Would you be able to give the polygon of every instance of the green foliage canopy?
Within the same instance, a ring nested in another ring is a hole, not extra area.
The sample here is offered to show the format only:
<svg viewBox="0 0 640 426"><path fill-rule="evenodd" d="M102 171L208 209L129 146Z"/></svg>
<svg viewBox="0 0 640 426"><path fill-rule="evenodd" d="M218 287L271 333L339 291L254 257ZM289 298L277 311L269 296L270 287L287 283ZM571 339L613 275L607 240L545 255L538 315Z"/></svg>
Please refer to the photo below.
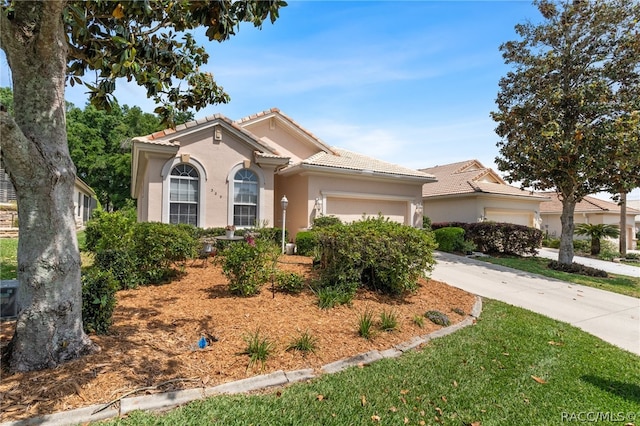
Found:
<svg viewBox="0 0 640 426"><path fill-rule="evenodd" d="M506 63L514 67L500 82L500 89L496 102L499 109L490 115L498 124L496 132L502 139L498 144L500 154L496 159L497 167L506 173L506 180L539 190L556 189L563 203L563 226L560 261L571 262L573 255L570 242L573 232L573 215L575 204L586 195L610 188L616 176L620 176L619 184L624 187L635 186L640 175L640 150L637 143L640 94L640 4L632 0L616 0L604 2L537 0L536 4L544 19L541 24L525 23L514 27L521 40L505 42L500 48Z"/></svg>
<svg viewBox="0 0 640 426"><path fill-rule="evenodd" d="M68 3L64 13L70 47L68 72L70 85L84 83L89 90L91 103L95 106L109 110L113 104L113 95L118 77L133 81L147 89L147 95L159 105L155 111L163 117L163 122L173 124L177 112L186 111L193 107L198 110L210 104L228 103L229 97L209 73L199 71L199 67L207 63L209 56L203 46L198 46L194 38L188 31L202 26L206 28L206 34L209 40L224 41L234 34L240 22L250 22L258 28L268 18L272 23L279 17L279 8L287 5L281 0L239 1L225 0L215 1L164 0L155 2L141 1L73 1ZM95 82L88 83L84 77L87 70L96 70L98 76Z"/></svg>

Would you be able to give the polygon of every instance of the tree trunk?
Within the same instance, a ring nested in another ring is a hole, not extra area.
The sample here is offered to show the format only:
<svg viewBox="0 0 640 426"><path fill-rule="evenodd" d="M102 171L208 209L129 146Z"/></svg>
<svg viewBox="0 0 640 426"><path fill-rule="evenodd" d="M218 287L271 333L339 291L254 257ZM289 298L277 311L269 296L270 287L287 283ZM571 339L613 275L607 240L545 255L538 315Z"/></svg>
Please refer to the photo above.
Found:
<svg viewBox="0 0 640 426"><path fill-rule="evenodd" d="M591 238L591 249L590 254L596 256L600 254L601 249L600 238L592 235Z"/></svg>
<svg viewBox="0 0 640 426"><path fill-rule="evenodd" d="M620 228L619 247L619 251L622 257L625 257L627 253L627 244L626 221L626 217L627 213L626 209L627 201L627 193L620 193L620 203L619 201L620 209Z"/></svg>
<svg viewBox="0 0 640 426"><path fill-rule="evenodd" d="M561 227L560 246L559 248L558 263L568 265L572 264L574 255L573 241L574 227L574 214L576 202L573 197L560 197L562 202Z"/></svg>
<svg viewBox="0 0 640 426"><path fill-rule="evenodd" d="M62 17L65 1L28 2L15 2L13 15L1 16L2 33L0 41L12 72L15 119L4 113L0 113L0 130L2 134L2 154L11 179L16 189L20 220L18 251L18 304L20 308L13 338L10 345L9 368L14 371L24 371L54 367L62 363L98 349L83 331L80 271L80 258L78 249L73 208L75 169L69 155L66 136L64 91L67 60L67 43Z"/></svg>

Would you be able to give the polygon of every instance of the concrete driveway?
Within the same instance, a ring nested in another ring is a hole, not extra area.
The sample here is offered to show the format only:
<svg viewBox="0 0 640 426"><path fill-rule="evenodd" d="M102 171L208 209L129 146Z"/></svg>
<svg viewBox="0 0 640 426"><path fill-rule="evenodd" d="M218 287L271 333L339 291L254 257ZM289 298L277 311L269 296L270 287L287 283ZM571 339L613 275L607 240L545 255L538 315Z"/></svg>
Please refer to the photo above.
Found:
<svg viewBox="0 0 640 426"><path fill-rule="evenodd" d="M480 296L498 300L539 313L554 319L566 322L619 347L640 355L640 299L544 277L464 257L436 251L435 256L437 263L431 275L433 279L444 282Z"/></svg>

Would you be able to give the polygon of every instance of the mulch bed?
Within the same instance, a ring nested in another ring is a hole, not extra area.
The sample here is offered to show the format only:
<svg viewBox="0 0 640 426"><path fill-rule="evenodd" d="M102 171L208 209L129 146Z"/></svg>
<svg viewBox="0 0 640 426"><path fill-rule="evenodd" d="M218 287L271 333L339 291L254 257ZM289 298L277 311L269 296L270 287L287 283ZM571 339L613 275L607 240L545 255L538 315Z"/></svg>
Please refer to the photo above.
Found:
<svg viewBox="0 0 640 426"><path fill-rule="evenodd" d="M298 295L272 293L268 284L258 296L246 298L235 297L228 292L226 280L219 267L208 262L203 265L199 263L187 267L184 277L169 284L118 292L113 324L108 335L91 335L92 339L102 348L101 352L64 364L54 369L11 375L3 370L0 382L0 421L16 420L110 401L134 390L170 382L150 392L158 392L202 386L211 386L270 372L312 368L319 374L321 365L375 349L382 350L420 335L424 335L441 328L425 318L423 329L413 322L413 317L429 310L438 310L448 315L454 324L466 317L453 312L454 307L469 314L475 300L473 295L443 283L431 280L421 280L420 291L401 300L366 291L359 292L352 305L323 310L318 308L317 299L310 290ZM383 310L396 312L400 327L392 332L377 331L372 339L366 340L358 336L358 316L367 309L374 311L376 321ZM275 349L263 367L259 364L250 367L244 338L255 331L275 343ZM281 269L302 274L309 281L314 275L310 258L299 256L282 256L278 264ZM294 338L306 331L317 339L317 352L306 355L286 349ZM1 322L0 347L8 344L13 332L13 322ZM203 349L198 348L198 341L203 335L218 339Z"/></svg>

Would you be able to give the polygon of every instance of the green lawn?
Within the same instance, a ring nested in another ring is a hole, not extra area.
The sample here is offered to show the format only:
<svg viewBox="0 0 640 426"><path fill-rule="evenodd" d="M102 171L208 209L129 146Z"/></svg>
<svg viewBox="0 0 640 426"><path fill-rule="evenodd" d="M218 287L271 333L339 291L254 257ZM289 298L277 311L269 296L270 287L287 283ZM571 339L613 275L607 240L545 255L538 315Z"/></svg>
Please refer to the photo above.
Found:
<svg viewBox="0 0 640 426"><path fill-rule="evenodd" d="M0 238L0 279L4 280L15 279L17 275L17 252L18 238Z"/></svg>
<svg viewBox="0 0 640 426"><path fill-rule="evenodd" d="M17 254L18 238L0 238L0 279L3 280L15 279L17 276ZM77 233L78 241L81 252L81 259L84 267L93 262L91 254L86 252L85 245L85 231L81 231Z"/></svg>
<svg viewBox="0 0 640 426"><path fill-rule="evenodd" d="M557 425L588 412L609 416L635 412L640 418L640 357L617 348L571 326L500 302L485 300L484 310L477 324L431 342L421 350L408 353L397 359L380 361L364 368L352 368L334 375L326 375L305 384L298 384L261 395L220 396L195 402L162 415L134 412L129 418L114 420L107 425L197 425L205 424L228 425L370 425L437 424L458 426L471 424L494 425Z"/></svg>
<svg viewBox="0 0 640 426"><path fill-rule="evenodd" d="M588 277L583 275L573 274L557 271L547 268L550 259L535 257L480 257L479 260L549 277L573 283L592 287L617 293L640 298L640 278L611 274L609 278Z"/></svg>

